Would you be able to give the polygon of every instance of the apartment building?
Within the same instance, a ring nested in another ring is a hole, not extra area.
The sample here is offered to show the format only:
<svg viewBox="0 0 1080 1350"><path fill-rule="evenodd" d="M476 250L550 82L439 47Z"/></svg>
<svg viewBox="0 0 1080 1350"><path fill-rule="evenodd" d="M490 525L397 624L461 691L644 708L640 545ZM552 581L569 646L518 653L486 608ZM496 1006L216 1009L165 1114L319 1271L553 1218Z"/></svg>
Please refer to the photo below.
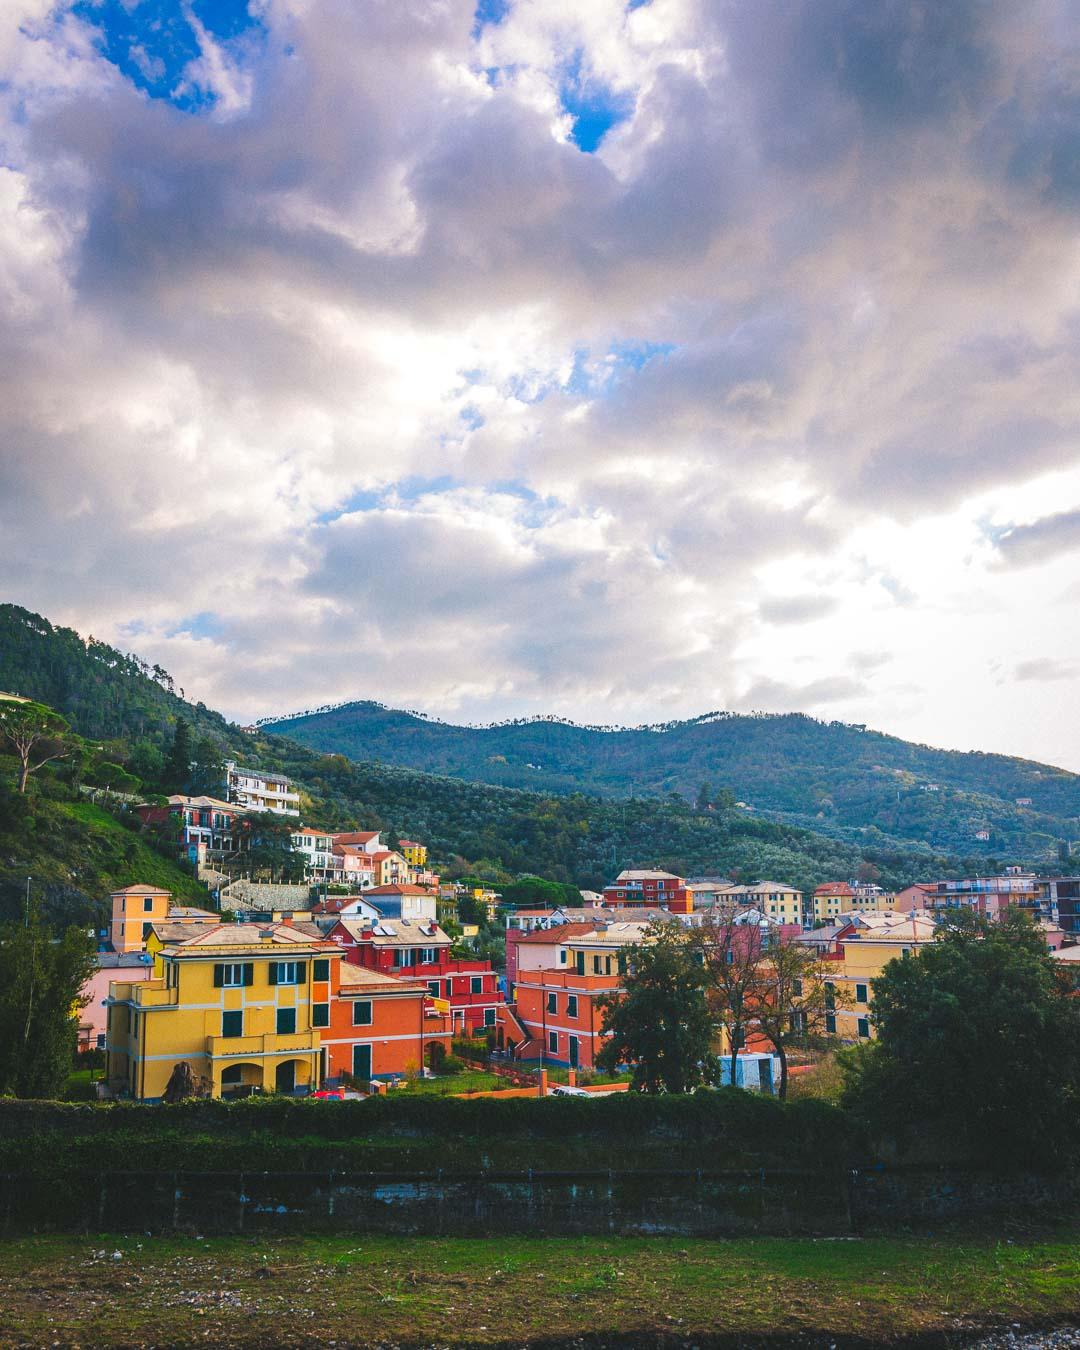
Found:
<svg viewBox="0 0 1080 1350"><path fill-rule="evenodd" d="M142 1100L160 1100L176 1066L185 1060L210 1095L254 1090L289 1092L318 1086L322 1073L322 1033L343 952L335 944L309 936L285 924L237 924L212 926L194 936L165 943L155 955L155 978L140 982L113 980L107 1001L107 1080L114 1093Z"/></svg>
<svg viewBox="0 0 1080 1350"><path fill-rule="evenodd" d="M604 888L602 893L605 906L611 909L655 906L663 908L670 907L682 898L686 884L685 879L665 871L653 869L628 869L621 872L613 883Z"/></svg>
<svg viewBox="0 0 1080 1350"><path fill-rule="evenodd" d="M300 816L300 801L299 792L288 777L281 773L257 770L237 765L234 761L227 761L224 766L226 794L228 802L242 807L248 811Z"/></svg>

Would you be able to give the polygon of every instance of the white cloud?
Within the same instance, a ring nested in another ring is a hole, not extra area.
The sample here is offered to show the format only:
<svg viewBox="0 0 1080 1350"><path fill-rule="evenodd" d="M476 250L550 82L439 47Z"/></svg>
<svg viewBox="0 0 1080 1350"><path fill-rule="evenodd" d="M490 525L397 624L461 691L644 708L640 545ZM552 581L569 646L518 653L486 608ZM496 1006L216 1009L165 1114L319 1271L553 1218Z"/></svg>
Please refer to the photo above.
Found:
<svg viewBox="0 0 1080 1350"><path fill-rule="evenodd" d="M10 597L101 636L113 636L172 666L187 689L243 718L356 694L477 717L531 711L649 721L723 705L815 708L941 743L998 747L1080 763L1080 744L1031 693L1050 668L1063 691L1080 668L1068 587L1076 501L1080 274L1067 95L1078 72L1063 0L1022 25L1011 6L960 1L936 11L828 0L773 11L664 0L627 12L621 1L520 0L475 39L470 0L266 0L258 35L223 40L189 11L200 52L181 77L211 101L194 115L135 90L103 56L91 24L30 0L0 19L0 141L0 578ZM568 79L621 100L630 113L589 156L575 147L560 97ZM151 33L131 61L158 70Z"/></svg>

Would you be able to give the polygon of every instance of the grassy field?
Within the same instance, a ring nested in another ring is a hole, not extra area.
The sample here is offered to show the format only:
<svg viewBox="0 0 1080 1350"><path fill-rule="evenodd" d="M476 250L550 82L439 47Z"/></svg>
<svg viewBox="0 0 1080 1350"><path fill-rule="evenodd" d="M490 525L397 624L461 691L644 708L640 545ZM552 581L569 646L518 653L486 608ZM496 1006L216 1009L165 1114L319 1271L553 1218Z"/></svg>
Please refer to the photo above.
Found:
<svg viewBox="0 0 1080 1350"><path fill-rule="evenodd" d="M953 1238L697 1241L632 1238L455 1240L384 1238L226 1239L36 1238L0 1243L0 1346L352 1346L759 1345L789 1338L792 1345L883 1346L901 1341L956 1345L985 1327L1002 1324L1053 1325L1080 1319L1080 1232L1008 1240Z"/></svg>

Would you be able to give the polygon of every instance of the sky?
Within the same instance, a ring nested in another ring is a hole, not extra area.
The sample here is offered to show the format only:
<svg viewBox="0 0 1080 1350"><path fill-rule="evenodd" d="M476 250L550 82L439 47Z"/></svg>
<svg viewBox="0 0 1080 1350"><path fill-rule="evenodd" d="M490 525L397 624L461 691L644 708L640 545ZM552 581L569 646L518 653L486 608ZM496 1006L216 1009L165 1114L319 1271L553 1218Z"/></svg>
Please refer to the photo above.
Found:
<svg viewBox="0 0 1080 1350"><path fill-rule="evenodd" d="M359 697L469 722L546 712L598 723L654 722L718 709L791 711L868 724L924 743L1022 754L1080 769L1080 313L1080 26L1070 0L480 0L3 0L0 28L0 596L168 667L189 694L241 721Z"/></svg>

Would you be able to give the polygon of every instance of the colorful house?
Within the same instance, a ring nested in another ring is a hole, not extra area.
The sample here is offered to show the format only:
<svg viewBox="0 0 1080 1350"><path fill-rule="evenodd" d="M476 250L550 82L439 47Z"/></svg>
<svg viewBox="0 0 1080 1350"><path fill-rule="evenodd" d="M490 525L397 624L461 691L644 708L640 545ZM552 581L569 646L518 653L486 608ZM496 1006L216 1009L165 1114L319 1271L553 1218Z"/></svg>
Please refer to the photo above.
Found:
<svg viewBox="0 0 1080 1350"><path fill-rule="evenodd" d="M257 770L238 765L233 761L227 761L224 766L226 795L229 801L253 812L300 816L300 800L299 793L288 776L278 772Z"/></svg>
<svg viewBox="0 0 1080 1350"><path fill-rule="evenodd" d="M401 839L398 843L398 849L412 868L422 869L426 867L428 855L428 850L426 846L416 841Z"/></svg>
<svg viewBox="0 0 1080 1350"><path fill-rule="evenodd" d="M347 962L401 978L420 979L426 984L430 997L443 1000L449 1004L454 1030L461 1033L498 1028L499 1010L506 1003L496 973L488 961L451 958L451 939L432 921L395 920L383 918L378 921L340 919L327 936L344 951Z"/></svg>
<svg viewBox="0 0 1080 1350"><path fill-rule="evenodd" d="M174 906L170 891L143 885L133 885L110 893L111 917L110 935L113 951L117 953L143 952L153 924L168 921L196 927L218 924L221 917L210 911L190 906Z"/></svg>
<svg viewBox="0 0 1080 1350"><path fill-rule="evenodd" d="M674 907L676 903L685 903L685 879L665 871L653 869L626 869L621 872L615 882L604 888L603 900L606 907L616 909L656 906L661 908Z"/></svg>
<svg viewBox="0 0 1080 1350"><path fill-rule="evenodd" d="M343 953L335 944L314 938L283 924L216 925L185 939L165 944L155 956L156 978L138 982L122 979L111 982L107 1006L108 1083L113 1093L141 1100L160 1100L176 1066L185 1061L209 1095L256 1091L293 1092L318 1086L322 1076L322 1029L329 1026L329 1010Z"/></svg>
<svg viewBox="0 0 1080 1350"><path fill-rule="evenodd" d="M843 913L851 912L855 907L855 895L854 888L845 882L830 882L816 887L812 899L808 919L817 923L830 924L838 920Z"/></svg>
<svg viewBox="0 0 1080 1350"><path fill-rule="evenodd" d="M339 982L330 1002L329 1024L322 1032L326 1077L335 1081L345 1073L361 1083L402 1076L429 1063L431 1045L438 1044L449 1054L453 1023L446 1008L432 998L427 980L395 976L344 961L339 966Z"/></svg>

